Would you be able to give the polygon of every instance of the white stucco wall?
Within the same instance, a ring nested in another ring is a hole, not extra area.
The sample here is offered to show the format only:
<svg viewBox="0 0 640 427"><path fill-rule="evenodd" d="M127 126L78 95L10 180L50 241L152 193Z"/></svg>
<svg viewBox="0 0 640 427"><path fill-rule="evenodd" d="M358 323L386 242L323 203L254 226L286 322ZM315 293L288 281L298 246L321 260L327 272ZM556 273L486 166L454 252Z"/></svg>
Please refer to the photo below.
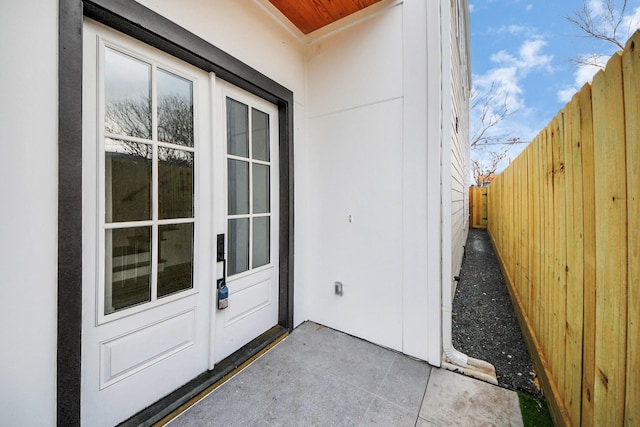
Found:
<svg viewBox="0 0 640 427"><path fill-rule="evenodd" d="M0 212L0 327L0 426L55 425L56 410L57 268L57 68L58 12L57 2L27 2L20 0L3 0L0 4L0 50L4 58L0 72L0 140L3 148L0 157L0 193L2 202Z"/></svg>
<svg viewBox="0 0 640 427"><path fill-rule="evenodd" d="M307 298L310 318L323 324L386 346L398 349L402 348L402 208L402 84L402 9L396 6L371 18L310 45L307 60L309 99L309 196L310 244ZM344 296L334 295L335 281L343 282Z"/></svg>
<svg viewBox="0 0 640 427"><path fill-rule="evenodd" d="M307 50L309 136L308 163L308 252L306 258L305 304L310 319L374 342L439 364L439 271L429 259L429 246L439 248L438 218L439 208L438 178L429 185L429 157L433 160L431 172L439 176L437 131L433 142L427 139L427 14L424 2L406 1L396 3L365 20L311 43ZM344 296L334 295L335 281L343 282ZM432 216L428 213L430 192L432 199ZM437 14L428 18L437 24Z"/></svg>

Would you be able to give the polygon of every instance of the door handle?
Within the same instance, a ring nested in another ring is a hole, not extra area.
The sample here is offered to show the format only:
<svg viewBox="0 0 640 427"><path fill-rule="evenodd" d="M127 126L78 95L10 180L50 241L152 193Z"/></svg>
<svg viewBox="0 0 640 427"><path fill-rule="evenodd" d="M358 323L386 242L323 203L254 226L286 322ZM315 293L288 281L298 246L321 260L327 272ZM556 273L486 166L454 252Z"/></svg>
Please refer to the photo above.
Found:
<svg viewBox="0 0 640 427"><path fill-rule="evenodd" d="M224 262L225 260L224 252L225 242L225 235L223 234L218 234L217 237L217 262Z"/></svg>
<svg viewBox="0 0 640 427"><path fill-rule="evenodd" d="M225 242L225 238L224 234L218 234L217 237L217 251L216 262L223 262L223 277L216 280L217 304L219 311L228 307L228 289L226 285L226 259L224 253Z"/></svg>

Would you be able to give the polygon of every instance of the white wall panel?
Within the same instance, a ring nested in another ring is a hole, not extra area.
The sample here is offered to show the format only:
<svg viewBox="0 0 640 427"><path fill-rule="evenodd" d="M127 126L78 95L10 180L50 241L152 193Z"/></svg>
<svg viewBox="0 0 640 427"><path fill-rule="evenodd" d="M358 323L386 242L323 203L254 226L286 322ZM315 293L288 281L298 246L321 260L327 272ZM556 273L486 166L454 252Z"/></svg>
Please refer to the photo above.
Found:
<svg viewBox="0 0 640 427"><path fill-rule="evenodd" d="M403 352L439 366L441 354L441 209L440 179L441 109L441 76L439 8L438 2L408 1L403 6L403 24L405 69L403 75L404 95L403 200L403 224L404 236L403 259L403 275L405 283L403 298Z"/></svg>
<svg viewBox="0 0 640 427"><path fill-rule="evenodd" d="M401 349L402 335L402 100L392 100L313 119L309 123L310 146L309 183L309 212L311 249L309 253L306 291L310 318L331 327L395 349ZM334 281L341 281L344 286L344 296L334 295Z"/></svg>
<svg viewBox="0 0 640 427"><path fill-rule="evenodd" d="M309 99L309 116L314 117L402 96L402 7L395 6L380 13L365 21L361 22L311 44L308 50L307 64Z"/></svg>
<svg viewBox="0 0 640 427"><path fill-rule="evenodd" d="M56 423L57 257L57 87L58 2L27 2L20 0L3 0L0 5L0 50L5 58L0 71L0 140L3 144L0 159L0 194L3 202L0 211L0 286L2 291L0 305L0 426L36 425L49 426Z"/></svg>
<svg viewBox="0 0 640 427"><path fill-rule="evenodd" d="M311 44L307 50L308 114L308 170L306 215L302 219L308 233L305 262L304 307L310 319L385 346L402 350L402 237L402 185L403 145L402 122L403 113L402 90L402 7L394 6L342 30L329 35ZM344 284L344 296L334 295L334 284L337 280Z"/></svg>

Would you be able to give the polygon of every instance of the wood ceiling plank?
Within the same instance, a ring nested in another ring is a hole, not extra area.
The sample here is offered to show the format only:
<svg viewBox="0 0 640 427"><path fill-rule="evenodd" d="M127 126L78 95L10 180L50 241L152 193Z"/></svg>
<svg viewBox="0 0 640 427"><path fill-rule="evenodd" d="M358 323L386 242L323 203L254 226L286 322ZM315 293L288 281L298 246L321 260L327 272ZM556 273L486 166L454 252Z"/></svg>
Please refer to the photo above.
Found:
<svg viewBox="0 0 640 427"><path fill-rule="evenodd" d="M306 35L316 30L363 9L376 3L382 0L268 0L298 28Z"/></svg>

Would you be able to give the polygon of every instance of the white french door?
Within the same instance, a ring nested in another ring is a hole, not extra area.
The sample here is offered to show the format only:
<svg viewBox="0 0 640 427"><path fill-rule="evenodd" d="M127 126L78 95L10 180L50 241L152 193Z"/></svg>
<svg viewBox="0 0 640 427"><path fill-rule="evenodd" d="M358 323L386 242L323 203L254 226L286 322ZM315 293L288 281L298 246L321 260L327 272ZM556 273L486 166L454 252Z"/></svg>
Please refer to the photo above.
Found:
<svg viewBox="0 0 640 427"><path fill-rule="evenodd" d="M224 118L222 155L218 178L223 187L219 190L227 194L226 203L217 215L222 221L219 227L225 230L227 243L226 260L226 280L229 293L229 308L216 312L214 358L215 363L226 357L254 338L277 324L278 320L278 213L278 160L277 109L274 105L220 81L217 85L217 104Z"/></svg>
<svg viewBox="0 0 640 427"><path fill-rule="evenodd" d="M214 76L88 19L84 25L83 120L83 269L82 382L81 416L83 425L111 425L118 424L207 370L219 361L277 323L278 304L277 257L277 111L274 106L217 80ZM216 236L226 234L229 308L217 310L216 278L222 275L221 263L216 263Z"/></svg>

